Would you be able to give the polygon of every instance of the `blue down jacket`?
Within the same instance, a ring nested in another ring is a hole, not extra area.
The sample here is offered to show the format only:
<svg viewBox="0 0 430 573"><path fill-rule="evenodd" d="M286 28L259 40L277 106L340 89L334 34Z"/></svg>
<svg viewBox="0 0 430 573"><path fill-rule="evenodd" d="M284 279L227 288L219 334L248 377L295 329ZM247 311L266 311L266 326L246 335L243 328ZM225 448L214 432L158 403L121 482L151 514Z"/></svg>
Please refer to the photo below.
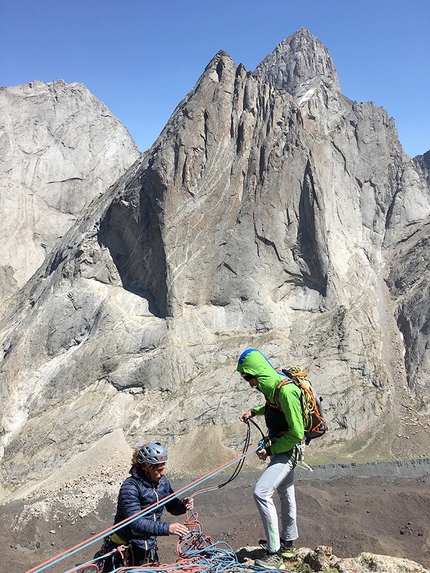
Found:
<svg viewBox="0 0 430 573"><path fill-rule="evenodd" d="M130 472L131 476L125 480L121 486L118 498L117 510L114 522L116 524L172 494L173 490L166 476L162 477L158 484L151 483L142 472L134 473ZM178 497L174 497L161 507L157 505L147 514L140 517L116 532L123 540L131 543L144 550L150 550L156 548L156 536L163 535L169 535L169 523L160 521L164 507L173 515L180 515L186 513L186 507Z"/></svg>

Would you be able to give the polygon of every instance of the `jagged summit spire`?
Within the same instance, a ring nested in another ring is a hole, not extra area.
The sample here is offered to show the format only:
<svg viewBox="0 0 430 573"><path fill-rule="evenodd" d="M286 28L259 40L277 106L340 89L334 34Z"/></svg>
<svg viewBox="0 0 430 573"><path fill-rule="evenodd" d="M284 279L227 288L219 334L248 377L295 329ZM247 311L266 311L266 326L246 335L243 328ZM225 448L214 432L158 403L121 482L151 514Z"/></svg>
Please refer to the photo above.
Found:
<svg viewBox="0 0 430 573"><path fill-rule="evenodd" d="M319 39L312 35L306 28L302 28L281 42L274 51L264 58L254 71L254 75L260 76L266 81L276 87L286 90L294 96L296 100L301 100L309 90L313 91L322 84L331 89L340 90L337 73L329 52Z"/></svg>

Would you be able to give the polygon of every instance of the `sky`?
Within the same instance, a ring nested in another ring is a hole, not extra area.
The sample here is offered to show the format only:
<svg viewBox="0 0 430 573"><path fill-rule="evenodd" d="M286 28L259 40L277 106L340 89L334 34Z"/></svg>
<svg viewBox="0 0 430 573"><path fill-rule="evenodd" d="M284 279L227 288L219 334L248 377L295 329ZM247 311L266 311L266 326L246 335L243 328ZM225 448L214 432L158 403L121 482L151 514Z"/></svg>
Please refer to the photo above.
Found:
<svg viewBox="0 0 430 573"><path fill-rule="evenodd" d="M328 48L338 73L342 94L355 101L370 101L385 108L389 116L394 118L403 148L412 157L430 150L430 0L152 0L0 0L0 86L6 87L38 80L46 83L60 79L68 83L81 82L125 125L141 151L145 151L156 140L175 108L193 87L207 65L220 49L226 51L237 65L242 64L250 72L283 40L304 26Z"/></svg>

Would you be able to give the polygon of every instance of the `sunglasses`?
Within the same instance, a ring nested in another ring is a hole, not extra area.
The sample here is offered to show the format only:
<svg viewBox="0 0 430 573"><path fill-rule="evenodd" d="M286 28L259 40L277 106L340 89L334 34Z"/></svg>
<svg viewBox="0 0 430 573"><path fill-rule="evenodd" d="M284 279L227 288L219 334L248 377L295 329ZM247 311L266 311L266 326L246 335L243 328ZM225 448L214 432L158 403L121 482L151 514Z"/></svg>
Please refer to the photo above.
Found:
<svg viewBox="0 0 430 573"><path fill-rule="evenodd" d="M250 381L255 378L255 376L250 374L244 373L241 374L241 375L243 379L249 382Z"/></svg>

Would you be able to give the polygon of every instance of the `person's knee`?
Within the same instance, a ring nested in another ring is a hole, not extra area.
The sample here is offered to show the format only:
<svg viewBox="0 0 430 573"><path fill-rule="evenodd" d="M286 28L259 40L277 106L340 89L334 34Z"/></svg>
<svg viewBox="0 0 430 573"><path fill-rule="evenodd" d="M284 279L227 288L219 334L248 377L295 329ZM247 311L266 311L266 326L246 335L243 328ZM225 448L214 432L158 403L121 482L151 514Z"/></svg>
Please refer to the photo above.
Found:
<svg viewBox="0 0 430 573"><path fill-rule="evenodd" d="M254 500L260 502L266 501L271 499L273 497L272 496L268 490L264 488L256 488L253 493Z"/></svg>

